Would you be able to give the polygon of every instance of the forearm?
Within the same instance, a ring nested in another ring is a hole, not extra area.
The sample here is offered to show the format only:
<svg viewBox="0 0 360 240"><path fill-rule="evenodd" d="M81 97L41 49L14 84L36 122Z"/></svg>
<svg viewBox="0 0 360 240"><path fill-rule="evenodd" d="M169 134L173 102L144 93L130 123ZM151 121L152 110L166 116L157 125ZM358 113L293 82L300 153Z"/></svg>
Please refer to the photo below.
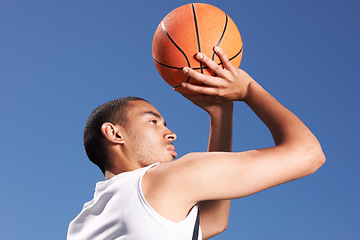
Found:
<svg viewBox="0 0 360 240"><path fill-rule="evenodd" d="M203 62L213 71L217 74L217 77L212 77L201 74L187 67L183 69L184 73L202 83L202 86L188 83L182 83L182 86L188 90L205 95L216 96L226 100L237 101L245 101L267 126L271 132L277 145L283 144L294 143L298 145L304 144L313 145L319 145L316 138L312 134L308 128L293 114L277 101L258 84L244 71L234 67L223 51L219 48L215 46L214 50L221 60L223 68L206 56L202 54L197 54L197 58Z"/></svg>
<svg viewBox="0 0 360 240"><path fill-rule="evenodd" d="M220 152L232 152L232 134L233 112L233 102L225 102L222 106L218 106L211 112L209 112L210 116L210 129L208 147L208 151L211 152L217 151ZM200 203L202 228L204 240L216 235L222 232L227 228L230 209L230 200L216 200L212 201L205 201Z"/></svg>
<svg viewBox="0 0 360 240"><path fill-rule="evenodd" d="M271 132L274 139L276 145L285 144L310 144L308 145L318 144L318 142L309 129L304 125L302 121L286 108L282 105L265 90L258 84L253 80L249 85L248 92L244 101L257 115L260 119L264 122Z"/></svg>
<svg viewBox="0 0 360 240"><path fill-rule="evenodd" d="M208 147L209 152L213 151L232 152L232 136L233 114L233 102L226 102L222 108L220 108L215 112L210 114L210 129Z"/></svg>

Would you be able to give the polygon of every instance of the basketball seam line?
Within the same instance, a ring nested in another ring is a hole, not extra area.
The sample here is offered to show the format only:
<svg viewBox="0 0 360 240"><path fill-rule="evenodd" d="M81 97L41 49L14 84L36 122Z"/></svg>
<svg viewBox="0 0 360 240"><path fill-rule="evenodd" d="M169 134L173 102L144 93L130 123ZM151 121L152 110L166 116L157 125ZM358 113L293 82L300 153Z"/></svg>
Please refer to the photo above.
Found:
<svg viewBox="0 0 360 240"><path fill-rule="evenodd" d="M157 62L159 64L165 67L178 70L182 70L184 68L182 67L176 67L167 65L160 62L156 59L153 56L153 60ZM242 46L238 53L237 53L232 57L228 60L230 61L237 57L242 51L243 50L243 46ZM196 68L192 68L190 69L196 70L200 70L200 67ZM206 66L202 68L206 69L208 68L210 68ZM222 65L221 61L220 63L216 63L219 65Z"/></svg>
<svg viewBox="0 0 360 240"><path fill-rule="evenodd" d="M191 3L193 13L195 28L197 39L198 47L198 51L201 52L201 47L199 34L197 20L196 16L195 7L193 3ZM201 73L203 73L203 65L201 61L200 64Z"/></svg>
<svg viewBox="0 0 360 240"><path fill-rule="evenodd" d="M188 65L188 67L190 67L190 63L185 53L184 52L175 42L170 36L166 29L165 28L163 21L162 23L162 28L165 33L169 39L181 53L182 53L186 60ZM186 81L187 82L189 82L190 81L190 77L188 77ZM154 57L154 60L160 64L162 63L158 62ZM175 68L178 69L183 69L181 68ZM171 68L172 67L168 66L169 67ZM181 87L179 86L178 86L176 87Z"/></svg>
<svg viewBox="0 0 360 240"><path fill-rule="evenodd" d="M217 46L219 46L225 34L227 28L228 22L228 16L225 12L226 19L224 28L221 36L218 43L217 42ZM212 59L213 61L215 58L215 52L213 52Z"/></svg>
<svg viewBox="0 0 360 240"><path fill-rule="evenodd" d="M163 23L162 21L162 26L163 30L169 39L175 46L184 56L187 62L188 66L189 67L190 67L190 63L185 53L184 52L175 42L170 36L166 29L165 28L164 24Z"/></svg>
<svg viewBox="0 0 360 240"><path fill-rule="evenodd" d="M178 70L182 70L184 68L175 67L164 64L160 62L153 57L153 60L162 66L169 68ZM236 58L240 53L241 55L242 49L243 51L243 46L242 46L238 53L234 55L234 56L229 59L229 61L231 61ZM199 70L202 68L191 68L194 70ZM178 86L173 86L173 88L177 88L182 86L180 85ZM188 77L188 79L184 82L188 82L190 79L190 77ZM203 69L206 69L210 67L205 66L207 67L203 67ZM221 61L220 63L216 64L218 65L222 65Z"/></svg>

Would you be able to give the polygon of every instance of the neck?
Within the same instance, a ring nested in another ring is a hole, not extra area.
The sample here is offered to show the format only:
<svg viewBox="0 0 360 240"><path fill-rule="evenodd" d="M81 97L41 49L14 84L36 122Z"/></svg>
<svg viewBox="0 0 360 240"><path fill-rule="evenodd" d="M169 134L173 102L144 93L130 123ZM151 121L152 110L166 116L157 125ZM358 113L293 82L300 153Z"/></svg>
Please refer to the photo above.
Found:
<svg viewBox="0 0 360 240"><path fill-rule="evenodd" d="M122 173L135 170L139 168L141 168L141 166L135 164L129 161L120 161L120 160L115 162L112 167L104 171L104 174L105 180L108 180L117 175Z"/></svg>
<svg viewBox="0 0 360 240"><path fill-rule="evenodd" d="M104 173L105 180L108 180L117 175L118 174L114 174L113 172L106 170Z"/></svg>

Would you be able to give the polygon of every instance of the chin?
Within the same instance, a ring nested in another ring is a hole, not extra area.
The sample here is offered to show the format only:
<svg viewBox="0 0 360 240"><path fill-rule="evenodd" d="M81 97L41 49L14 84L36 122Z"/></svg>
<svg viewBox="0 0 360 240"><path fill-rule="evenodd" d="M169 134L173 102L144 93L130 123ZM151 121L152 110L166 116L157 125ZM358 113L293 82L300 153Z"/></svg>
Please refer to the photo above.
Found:
<svg viewBox="0 0 360 240"><path fill-rule="evenodd" d="M174 158L176 157L170 157L172 158L163 159L157 162L165 163L166 162L171 162L176 159Z"/></svg>

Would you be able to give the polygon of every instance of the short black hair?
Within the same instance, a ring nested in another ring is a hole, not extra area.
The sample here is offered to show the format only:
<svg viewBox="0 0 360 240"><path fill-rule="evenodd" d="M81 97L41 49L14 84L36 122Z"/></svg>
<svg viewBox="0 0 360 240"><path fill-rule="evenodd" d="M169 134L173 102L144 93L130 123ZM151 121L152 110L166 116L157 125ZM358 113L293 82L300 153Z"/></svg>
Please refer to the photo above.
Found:
<svg viewBox="0 0 360 240"><path fill-rule="evenodd" d="M130 101L134 101L139 100L149 102L139 97L124 97L103 104L98 107L93 111L89 117L85 126L83 138L85 150L87 155L90 160L100 168L103 173L105 172L105 167L108 160L108 154L106 150L104 142L105 138L100 130L104 122L109 122L115 125L116 124L125 125L127 120L126 115L128 103Z"/></svg>

